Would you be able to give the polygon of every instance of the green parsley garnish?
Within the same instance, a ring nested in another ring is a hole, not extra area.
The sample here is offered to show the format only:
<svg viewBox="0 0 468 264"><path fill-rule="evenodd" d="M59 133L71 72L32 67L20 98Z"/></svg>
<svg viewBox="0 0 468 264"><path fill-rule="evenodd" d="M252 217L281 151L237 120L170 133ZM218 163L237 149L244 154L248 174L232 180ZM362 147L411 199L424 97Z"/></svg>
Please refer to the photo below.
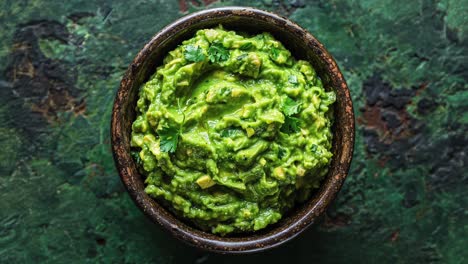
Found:
<svg viewBox="0 0 468 264"><path fill-rule="evenodd" d="M312 144L311 149L312 152L316 152L318 147L316 144Z"/></svg>
<svg viewBox="0 0 468 264"><path fill-rule="evenodd" d="M227 128L222 131L221 130L220 136L223 137L231 137L236 135L239 131L238 129L231 128Z"/></svg>
<svg viewBox="0 0 468 264"><path fill-rule="evenodd" d="M246 50L250 49L253 45L251 42L247 42L243 44L238 48L241 50Z"/></svg>
<svg viewBox="0 0 468 264"><path fill-rule="evenodd" d="M212 43L208 50L208 54L209 58L212 63L217 62L221 62L226 61L229 59L230 53L229 55L229 50L225 48L222 44L223 43L215 42L213 43Z"/></svg>
<svg viewBox="0 0 468 264"><path fill-rule="evenodd" d="M281 127L281 129L280 130L285 133L294 133L299 131L299 119L294 117L286 116L285 119L285 121Z"/></svg>
<svg viewBox="0 0 468 264"><path fill-rule="evenodd" d="M285 116L285 121L282 126L280 130L285 133L294 133L299 131L299 119L295 117L292 117L292 115L299 113L301 104L303 104L295 101L289 97L286 97L281 107L282 111Z"/></svg>
<svg viewBox="0 0 468 264"><path fill-rule="evenodd" d="M273 59L277 59L280 53L280 50L278 48L274 47L272 47L270 51L271 54L270 54Z"/></svg>
<svg viewBox="0 0 468 264"><path fill-rule="evenodd" d="M158 134L160 138L160 148L162 152L166 152L173 153L176 151L180 135L182 134L182 129L183 125L178 126L170 125L168 126L162 127L162 128L158 133ZM182 109L181 103L179 98L177 98L178 113L183 115L182 125L185 121L185 115Z"/></svg>
<svg viewBox="0 0 468 264"><path fill-rule="evenodd" d="M289 97L286 97L286 101L285 99L282 106L282 109L283 113L287 116L291 116L295 114L299 113L301 104L303 104L295 101Z"/></svg>
<svg viewBox="0 0 468 264"><path fill-rule="evenodd" d="M166 127L162 127L162 129L158 132L160 139L160 148L162 152L165 152L174 153L177 147L178 141L179 141L179 137L181 133L180 128L173 126L170 126Z"/></svg>
<svg viewBox="0 0 468 264"><path fill-rule="evenodd" d="M192 45L188 45L185 49L184 56L187 61L194 62L200 62L204 60L205 58L205 56L203 52L203 49L197 46L198 47L196 47Z"/></svg>

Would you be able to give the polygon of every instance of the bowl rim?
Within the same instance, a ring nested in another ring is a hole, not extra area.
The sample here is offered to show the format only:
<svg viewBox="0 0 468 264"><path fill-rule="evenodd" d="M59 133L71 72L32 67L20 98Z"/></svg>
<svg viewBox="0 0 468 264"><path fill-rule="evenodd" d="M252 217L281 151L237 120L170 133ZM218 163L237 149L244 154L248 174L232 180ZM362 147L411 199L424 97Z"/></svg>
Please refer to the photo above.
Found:
<svg viewBox="0 0 468 264"><path fill-rule="evenodd" d="M180 240L192 246L209 251L221 253L241 253L261 251L279 246L300 234L320 216L334 199L341 188L349 169L353 154L355 130L353 107L351 97L345 80L334 59L317 39L305 29L283 16L267 11L250 7L228 6L226 7L212 8L192 13L178 19L166 26L153 36L149 42L140 50L126 71L116 94L112 111L111 128L111 141L114 160L121 179L126 189L137 206L154 222L164 227L164 229ZM175 30L180 31L189 25L203 21L205 16L213 15L217 17L227 15L248 16L252 19L262 19L268 22L282 23L286 29L294 34L302 34L307 45L312 46L320 52L320 59L325 60L328 72L340 86L334 89L343 89L344 95L342 99L345 103L344 113L347 117L345 125L347 129L344 137L347 141L343 142L344 149L339 161L339 173L333 175L329 172L323 182L314 204L312 204L312 197L308 202L310 208L294 222L287 225L283 228L276 228L266 234L260 235L253 233L243 237L223 237L202 231L186 224L175 217L144 192L144 188L140 189L128 166L134 162L125 147L125 136L122 132L123 124L122 116L125 114L121 106L125 101L133 84L132 78L141 66L146 55L156 46Z"/></svg>

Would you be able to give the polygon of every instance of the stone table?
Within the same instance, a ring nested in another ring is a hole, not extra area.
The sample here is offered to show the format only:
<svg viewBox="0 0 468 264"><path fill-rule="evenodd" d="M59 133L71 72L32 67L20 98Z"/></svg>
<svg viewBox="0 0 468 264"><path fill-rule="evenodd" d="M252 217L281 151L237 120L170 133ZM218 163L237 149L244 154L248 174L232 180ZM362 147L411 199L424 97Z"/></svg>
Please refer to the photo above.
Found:
<svg viewBox="0 0 468 264"><path fill-rule="evenodd" d="M96 1L2 0L0 4L0 169L0 263L261 263L468 263L468 174L467 165L468 83L468 0L361 0L266 0L260 1L158 0L100 0ZM241 256L226 256L197 251L175 240L146 218L133 203L124 189L116 172L110 150L109 129L112 102L122 74L139 49L162 27L185 14L206 8L227 5L248 5L275 11L296 21L315 35L335 57L346 77L354 100L357 128L355 152L350 174L337 200L321 221L297 238L281 247L264 253Z"/></svg>

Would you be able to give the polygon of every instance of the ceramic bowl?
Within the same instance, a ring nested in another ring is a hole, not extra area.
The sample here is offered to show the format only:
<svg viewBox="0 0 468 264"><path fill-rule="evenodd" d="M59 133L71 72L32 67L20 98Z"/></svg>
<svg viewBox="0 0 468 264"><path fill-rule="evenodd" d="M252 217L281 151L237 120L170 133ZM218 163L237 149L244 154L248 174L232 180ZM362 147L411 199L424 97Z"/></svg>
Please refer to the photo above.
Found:
<svg viewBox="0 0 468 264"><path fill-rule="evenodd" d="M256 9L244 7L225 7L206 10L188 15L172 23L157 33L141 50L130 65L122 80L115 99L112 116L111 133L113 154L119 174L128 192L138 207L153 221L161 226L175 237L190 245L206 250L225 253L238 253L260 251L280 245L296 236L317 220L335 198L345 180L352 157L354 138L354 119L352 102L347 85L335 61L320 42L310 33L293 22L276 14ZM334 155L331 162L329 172L320 187L306 203L300 205L283 216L279 222L264 229L255 232L223 237L200 230L188 223L181 220L144 192L144 177L139 174L135 163L130 154L131 127L134 120L137 95L140 86L148 80L167 53L172 50L184 40L191 38L197 30L217 26L221 24L227 29L247 31L252 33L269 32L289 49L296 59L303 59L311 62L327 89L336 91L337 100L334 106L333 146L332 151Z"/></svg>

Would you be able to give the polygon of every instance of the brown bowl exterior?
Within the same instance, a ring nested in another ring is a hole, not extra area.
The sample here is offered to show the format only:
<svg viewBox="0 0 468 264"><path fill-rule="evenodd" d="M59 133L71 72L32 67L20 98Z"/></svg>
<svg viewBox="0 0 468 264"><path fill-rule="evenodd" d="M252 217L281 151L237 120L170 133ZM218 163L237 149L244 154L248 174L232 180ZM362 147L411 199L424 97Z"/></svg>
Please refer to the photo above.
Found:
<svg viewBox="0 0 468 264"><path fill-rule="evenodd" d="M275 14L257 9L242 7L224 7L193 13L178 20L163 29L152 38L137 55L125 73L115 99L112 116L111 133L113 154L119 174L128 192L139 208L152 220L162 226L177 238L193 246L206 250L224 253L238 253L260 251L277 246L291 239L303 231L317 219L334 199L346 178L352 157L354 141L354 118L352 102L347 85L336 63L320 42L304 29L287 19ZM132 123L136 117L135 109L139 87L154 73L157 66L161 65L165 55L186 39L190 39L197 30L216 26L221 24L228 29L247 31L252 33L269 32L289 49L296 59L303 59L311 62L327 89L332 89L336 92L337 100L334 106L335 119L333 129L333 156L328 174L320 187L309 201L287 214L278 223L260 231L228 237L223 237L202 231L182 221L145 193L143 178L138 172L136 165L130 154L130 139Z"/></svg>

